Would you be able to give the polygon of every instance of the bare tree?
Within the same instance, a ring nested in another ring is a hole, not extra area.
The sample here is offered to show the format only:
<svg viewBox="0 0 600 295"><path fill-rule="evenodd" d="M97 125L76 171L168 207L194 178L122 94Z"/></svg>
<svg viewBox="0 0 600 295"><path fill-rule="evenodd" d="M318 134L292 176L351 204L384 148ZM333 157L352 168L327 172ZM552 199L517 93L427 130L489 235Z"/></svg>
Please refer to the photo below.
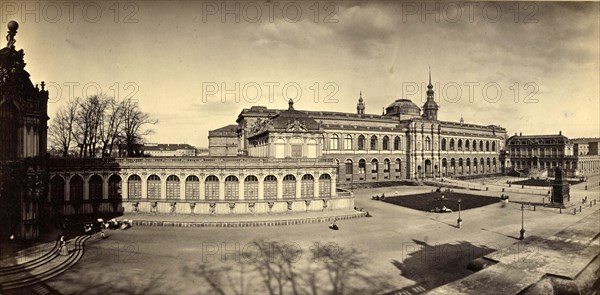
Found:
<svg viewBox="0 0 600 295"><path fill-rule="evenodd" d="M127 156L141 156L140 148L145 136L150 135L153 131L150 129L145 129L145 126L157 124L159 120L151 118L149 114L142 111L139 107L136 100L128 99L123 102L123 122L121 130L122 144L126 148Z"/></svg>
<svg viewBox="0 0 600 295"><path fill-rule="evenodd" d="M76 115L74 132L76 141L79 148L79 153L80 157L95 157L95 153L96 145L99 140L99 136L100 124L106 108L106 97L102 95L93 95L81 101L79 110Z"/></svg>
<svg viewBox="0 0 600 295"><path fill-rule="evenodd" d="M50 123L49 132L52 147L60 151L63 156L68 156L70 149L76 146L79 157L96 157L96 152L99 148L102 157L111 156L115 145L119 147L119 156L123 155L122 150L126 150L126 156L141 156L140 147L144 140L144 137L152 133L152 129L147 129L147 125L152 125L157 123L156 119L151 118L149 114L142 111L135 100L129 99L120 102L111 97L102 94L70 100L67 105L60 109Z"/></svg>
<svg viewBox="0 0 600 295"><path fill-rule="evenodd" d="M124 117L124 106L125 102L120 102L109 96L106 100L106 104L105 113L102 119L100 132L101 150L102 157L108 156L112 156L113 147L117 142L122 125Z"/></svg>
<svg viewBox="0 0 600 295"><path fill-rule="evenodd" d="M67 157L73 142L74 141L73 128L79 108L79 98L75 98L69 100L65 106L57 111L55 116L51 122L49 128L50 144L51 148L60 151L63 157Z"/></svg>

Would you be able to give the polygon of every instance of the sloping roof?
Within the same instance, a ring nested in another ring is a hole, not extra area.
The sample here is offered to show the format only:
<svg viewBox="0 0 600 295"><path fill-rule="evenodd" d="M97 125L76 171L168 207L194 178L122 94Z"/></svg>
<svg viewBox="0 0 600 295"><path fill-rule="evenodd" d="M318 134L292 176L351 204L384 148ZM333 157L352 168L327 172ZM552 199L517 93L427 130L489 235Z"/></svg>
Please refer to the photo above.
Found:
<svg viewBox="0 0 600 295"><path fill-rule="evenodd" d="M209 137L217 136L224 137L237 137L237 133L238 125L232 124L231 125L227 125L223 127L209 131Z"/></svg>

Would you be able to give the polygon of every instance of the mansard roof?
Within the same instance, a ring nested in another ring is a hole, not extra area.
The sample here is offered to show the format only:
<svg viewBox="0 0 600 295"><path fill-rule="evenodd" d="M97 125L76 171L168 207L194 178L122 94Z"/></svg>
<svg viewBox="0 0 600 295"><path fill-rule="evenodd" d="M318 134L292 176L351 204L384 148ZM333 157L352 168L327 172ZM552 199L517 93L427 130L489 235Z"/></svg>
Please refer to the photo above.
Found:
<svg viewBox="0 0 600 295"><path fill-rule="evenodd" d="M507 142L510 144L539 145L546 144L554 145L555 144L570 144L573 142L565 136L561 134L543 135L516 135L516 134L508 138Z"/></svg>

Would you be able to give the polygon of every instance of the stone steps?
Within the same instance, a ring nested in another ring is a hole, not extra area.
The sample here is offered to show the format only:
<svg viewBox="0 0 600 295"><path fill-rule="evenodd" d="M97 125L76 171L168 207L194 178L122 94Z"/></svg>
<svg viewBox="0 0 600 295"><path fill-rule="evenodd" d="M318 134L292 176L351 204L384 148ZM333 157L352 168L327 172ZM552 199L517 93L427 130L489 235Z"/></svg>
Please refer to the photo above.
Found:
<svg viewBox="0 0 600 295"><path fill-rule="evenodd" d="M67 256L59 256L55 248L53 253L32 263L21 265L17 267L12 267L9 271L0 274L0 285L2 290L9 290L28 286L48 280L65 272L79 261L84 256L84 244L91 236L77 236L73 243L73 248Z"/></svg>

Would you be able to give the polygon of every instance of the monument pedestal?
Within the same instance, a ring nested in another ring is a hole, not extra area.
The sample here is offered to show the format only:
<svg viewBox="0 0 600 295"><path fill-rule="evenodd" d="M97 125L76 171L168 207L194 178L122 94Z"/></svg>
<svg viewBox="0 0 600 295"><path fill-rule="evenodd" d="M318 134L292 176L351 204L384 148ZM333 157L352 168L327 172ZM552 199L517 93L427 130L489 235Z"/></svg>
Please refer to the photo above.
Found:
<svg viewBox="0 0 600 295"><path fill-rule="evenodd" d="M551 203L548 207L563 208L567 208L575 205L570 202L570 195L569 184L566 179L565 175L560 167L556 167L555 172L555 178L553 182L552 187Z"/></svg>

